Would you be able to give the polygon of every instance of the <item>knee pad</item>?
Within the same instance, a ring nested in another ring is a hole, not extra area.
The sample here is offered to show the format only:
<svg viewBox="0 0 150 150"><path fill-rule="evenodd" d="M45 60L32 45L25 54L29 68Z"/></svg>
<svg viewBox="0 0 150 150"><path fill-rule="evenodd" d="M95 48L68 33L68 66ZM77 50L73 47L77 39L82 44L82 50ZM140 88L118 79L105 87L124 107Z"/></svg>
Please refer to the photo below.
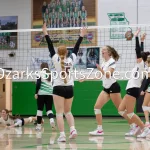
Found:
<svg viewBox="0 0 150 150"><path fill-rule="evenodd" d="M42 118L43 111L39 110L37 110L37 116L41 116Z"/></svg>
<svg viewBox="0 0 150 150"><path fill-rule="evenodd" d="M146 106L142 106L143 111L149 111L149 109L150 107Z"/></svg>
<svg viewBox="0 0 150 150"><path fill-rule="evenodd" d="M28 118L30 123L33 121L32 117L30 117Z"/></svg>
<svg viewBox="0 0 150 150"><path fill-rule="evenodd" d="M54 111L50 110L48 111L47 112L47 117L49 114L53 114L53 112Z"/></svg>
<svg viewBox="0 0 150 150"><path fill-rule="evenodd" d="M126 111L124 110L125 111L120 111L118 112L122 117Z"/></svg>
<svg viewBox="0 0 150 150"><path fill-rule="evenodd" d="M101 109L94 109L95 115L100 114L101 114Z"/></svg>
<svg viewBox="0 0 150 150"><path fill-rule="evenodd" d="M56 113L56 117L63 117L63 113Z"/></svg>
<svg viewBox="0 0 150 150"><path fill-rule="evenodd" d="M127 116L130 120L134 115L134 112L132 113L127 114Z"/></svg>
<svg viewBox="0 0 150 150"><path fill-rule="evenodd" d="M150 113L150 106L149 108L148 106L149 110L148 110Z"/></svg>
<svg viewBox="0 0 150 150"><path fill-rule="evenodd" d="M65 112L65 116L73 114L71 112L67 112L66 114Z"/></svg>

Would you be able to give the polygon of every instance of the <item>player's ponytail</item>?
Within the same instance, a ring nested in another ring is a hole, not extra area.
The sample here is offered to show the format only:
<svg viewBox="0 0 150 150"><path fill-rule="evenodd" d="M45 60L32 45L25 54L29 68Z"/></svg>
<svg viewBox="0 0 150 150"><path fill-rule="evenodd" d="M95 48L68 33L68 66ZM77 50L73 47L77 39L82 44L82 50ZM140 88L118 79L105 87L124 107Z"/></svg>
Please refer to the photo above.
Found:
<svg viewBox="0 0 150 150"><path fill-rule="evenodd" d="M61 55L60 54L61 63L61 67L63 72L61 73L63 74L61 74L64 79L64 82L66 85L67 81L65 77L66 74L64 64L64 60L65 56Z"/></svg>
<svg viewBox="0 0 150 150"><path fill-rule="evenodd" d="M115 61L118 61L120 57L118 53L114 48L110 46L106 46L108 51Z"/></svg>
<svg viewBox="0 0 150 150"><path fill-rule="evenodd" d="M147 58L147 62L150 66L150 55L149 54Z"/></svg>
<svg viewBox="0 0 150 150"><path fill-rule="evenodd" d="M48 74L47 82L48 80L50 83L51 80L50 69L49 71L48 63L43 62L41 65L41 70L44 69L46 69L46 73Z"/></svg>
<svg viewBox="0 0 150 150"><path fill-rule="evenodd" d="M148 61L146 62L150 61L149 55L150 57L150 52L142 52L141 55L142 58L144 62Z"/></svg>
<svg viewBox="0 0 150 150"><path fill-rule="evenodd" d="M67 81L66 77L67 73L65 71L65 67L64 60L67 54L67 48L65 46L61 46L59 47L58 48L58 55L60 56L61 62L62 74L61 74L64 79L64 82L66 85Z"/></svg>

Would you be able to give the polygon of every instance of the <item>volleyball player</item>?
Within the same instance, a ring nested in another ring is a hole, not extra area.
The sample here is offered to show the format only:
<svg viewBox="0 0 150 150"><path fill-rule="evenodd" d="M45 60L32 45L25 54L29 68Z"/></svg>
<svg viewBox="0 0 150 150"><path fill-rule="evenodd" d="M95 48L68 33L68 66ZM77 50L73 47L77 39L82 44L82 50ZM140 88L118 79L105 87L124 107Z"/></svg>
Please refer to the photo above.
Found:
<svg viewBox="0 0 150 150"><path fill-rule="evenodd" d="M45 14L47 6L46 2L43 2L42 11L43 24L45 21Z"/></svg>
<svg viewBox="0 0 150 150"><path fill-rule="evenodd" d="M82 6L81 15L80 13L81 17L82 22L81 20L82 23L82 27L84 22L86 27L87 25L87 11L85 10L85 6Z"/></svg>
<svg viewBox="0 0 150 150"><path fill-rule="evenodd" d="M43 62L41 65L41 72L39 74L40 78L37 80L35 96L35 99L37 99L37 109L38 107L37 114L37 123L36 130L41 130L42 117L43 113L44 105L46 106L46 112L50 122L50 124L52 128L52 130L55 130L55 126L54 117L52 109L53 101L52 91L53 89L51 80L51 76L49 75L50 73L49 69L48 64Z"/></svg>
<svg viewBox="0 0 150 150"><path fill-rule="evenodd" d="M70 128L70 134L69 138L72 139L76 137L77 136L77 132L75 128L74 119L73 114L72 116L71 110L72 102L74 94L73 93L73 88L74 82L73 78L71 74L68 75L67 73L69 73L68 71L73 69L74 64L76 60L76 56L78 52L80 44L81 44L83 38L86 33L86 29L84 28L81 30L79 39L78 40L75 46L72 54L70 57L66 57L68 52L66 47L64 46L60 46L58 47L58 51L56 54L55 52L52 41L48 35L46 25L45 23L43 26L43 32L45 36L52 59L53 63L58 74L58 75L57 79L54 80L53 91L53 95L54 103L56 111L56 115L58 127L60 131L60 135L58 139L59 142L65 142L66 140L66 136L64 130L64 126L63 113L64 113Z"/></svg>
<svg viewBox="0 0 150 150"><path fill-rule="evenodd" d="M58 17L61 23L62 21L63 23L63 13L61 8L60 8L58 13Z"/></svg>
<svg viewBox="0 0 150 150"><path fill-rule="evenodd" d="M128 120L128 122L130 126L130 128L129 132L126 133L125 136L133 136L137 134L140 130L140 127L136 125L136 124L131 122L131 119L130 121L128 117L127 116ZM141 37L141 45L140 49L143 56L146 54L146 56L148 55L145 53L144 52L144 42L146 35L147 34L143 34ZM125 105L125 101L121 103L119 107L119 113L122 117L122 115L126 115L127 114L123 112L125 111L121 111L126 109ZM136 39L137 41L136 47L138 48L139 47L139 43L138 38ZM146 58L143 60L146 61Z"/></svg>
<svg viewBox="0 0 150 150"><path fill-rule="evenodd" d="M62 2L61 3L62 12L66 13L67 11L66 1Z"/></svg>
<svg viewBox="0 0 150 150"><path fill-rule="evenodd" d="M69 8L67 8L67 11L65 15L67 20L68 20L68 27L70 27L69 21L70 23L71 21L71 14L69 10Z"/></svg>
<svg viewBox="0 0 150 150"><path fill-rule="evenodd" d="M55 12L55 8L54 10L53 8L51 15L51 28L54 28L55 24L54 22L56 19L57 14L56 16L57 12Z"/></svg>
<svg viewBox="0 0 150 150"><path fill-rule="evenodd" d="M69 0L66 0L66 7L69 8L70 8L71 3L70 2Z"/></svg>
<svg viewBox="0 0 150 150"><path fill-rule="evenodd" d="M134 123L140 127L142 131L141 135L136 136L142 138L147 136L150 132L149 128L145 127L143 123L139 117L135 114L134 113L134 109L136 101L140 94L140 89L143 78L142 80L142 72L145 71L145 66L144 61L146 61L148 56L146 52L141 53L141 48L139 44L138 33L139 35L140 30L139 28L135 34L136 42L136 47L135 51L136 51L137 62L134 68L132 69L131 76L127 84L126 91L127 89L127 94L125 95L121 104L119 107L119 113L120 115L125 117L126 116L130 119L132 123ZM139 76L136 80L135 78L139 75ZM134 74L134 78L133 76Z"/></svg>
<svg viewBox="0 0 150 150"><path fill-rule="evenodd" d="M57 0L55 10L56 12L60 12L59 11L61 7L61 4L59 0L58 2Z"/></svg>
<svg viewBox="0 0 150 150"><path fill-rule="evenodd" d="M73 17L74 27L78 27L78 23L77 25L78 21L77 21L79 18L79 12L75 6L75 11L73 13Z"/></svg>
<svg viewBox="0 0 150 150"><path fill-rule="evenodd" d="M49 27L49 12L47 7L46 10L44 14L44 20Z"/></svg>
<svg viewBox="0 0 150 150"><path fill-rule="evenodd" d="M144 100L142 107L145 117L146 122L145 125L145 126L150 127L149 119L150 105L150 54L147 58L146 64L148 68L148 79L147 77L146 82L141 93L141 95L144 95L145 93Z"/></svg>
<svg viewBox="0 0 150 150"><path fill-rule="evenodd" d="M104 105L111 99L117 109L119 109L118 108L120 104L122 99L121 100L120 88L119 84L115 81L117 80L112 77L114 70L115 72L116 66L116 61L118 61L119 57L118 53L117 52L114 48L109 46L106 46L102 48L102 56L104 60L104 61L101 66L97 65L98 70L103 74L102 81L104 89L103 90L99 95L97 99L96 103L94 107L94 111L96 116L97 125L97 129L93 131L89 132L89 134L95 136L93 135L98 135L100 136L104 134L102 126L102 115L101 110Z"/></svg>

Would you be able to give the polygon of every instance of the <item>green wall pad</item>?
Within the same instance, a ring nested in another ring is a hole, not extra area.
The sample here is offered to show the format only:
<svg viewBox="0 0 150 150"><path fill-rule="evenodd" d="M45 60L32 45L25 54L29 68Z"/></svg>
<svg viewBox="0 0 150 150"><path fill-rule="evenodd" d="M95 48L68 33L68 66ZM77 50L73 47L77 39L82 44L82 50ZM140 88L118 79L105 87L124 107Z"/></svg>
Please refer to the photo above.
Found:
<svg viewBox="0 0 150 150"><path fill-rule="evenodd" d="M74 99L72 107L72 113L77 116L94 116L94 106L97 98L99 94L102 90L102 82L100 81L88 81L81 83L80 83L76 81L75 83L74 90ZM13 82L13 96L12 109L13 114L28 115L36 115L37 107L36 100L34 99L35 87L35 82ZM117 109L116 109L111 100L102 108L102 112L103 116L119 116L118 113ZM122 98L125 94L125 89L127 82L128 81L118 81L121 87L121 92ZM44 115L46 114L44 110Z"/></svg>

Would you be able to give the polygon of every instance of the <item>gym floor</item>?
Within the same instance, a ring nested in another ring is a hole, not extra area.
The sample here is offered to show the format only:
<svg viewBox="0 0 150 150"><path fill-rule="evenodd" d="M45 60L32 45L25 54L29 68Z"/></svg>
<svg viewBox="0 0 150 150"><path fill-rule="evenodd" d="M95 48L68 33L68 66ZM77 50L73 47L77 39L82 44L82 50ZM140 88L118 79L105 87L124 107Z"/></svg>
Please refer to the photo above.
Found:
<svg viewBox="0 0 150 150"><path fill-rule="evenodd" d="M76 126L78 133L78 135L77 139L73 140L69 140L68 138L69 134L69 128L65 121L65 130L67 138L67 142L65 143L59 143L58 144L57 139L59 135L59 131L57 130L56 132L52 132L49 124L49 120L46 118L44 118L45 120L42 131L40 132L35 131L35 125L31 124L23 126L25 127L21 127L10 129L5 129L1 127L0 130L0 150L50 150L59 149L63 150L67 149L72 150L85 150L89 149L94 150L94 149L103 150L150 150L150 141L149 141L145 139L136 139L136 137L125 137L124 135L128 130L129 132L129 127L127 123L124 119L120 118L104 118L103 121L103 127L105 135L103 136L90 136L89 137L88 132L93 130L96 129L96 122L94 117L88 118L82 118L76 117L75 120Z"/></svg>

